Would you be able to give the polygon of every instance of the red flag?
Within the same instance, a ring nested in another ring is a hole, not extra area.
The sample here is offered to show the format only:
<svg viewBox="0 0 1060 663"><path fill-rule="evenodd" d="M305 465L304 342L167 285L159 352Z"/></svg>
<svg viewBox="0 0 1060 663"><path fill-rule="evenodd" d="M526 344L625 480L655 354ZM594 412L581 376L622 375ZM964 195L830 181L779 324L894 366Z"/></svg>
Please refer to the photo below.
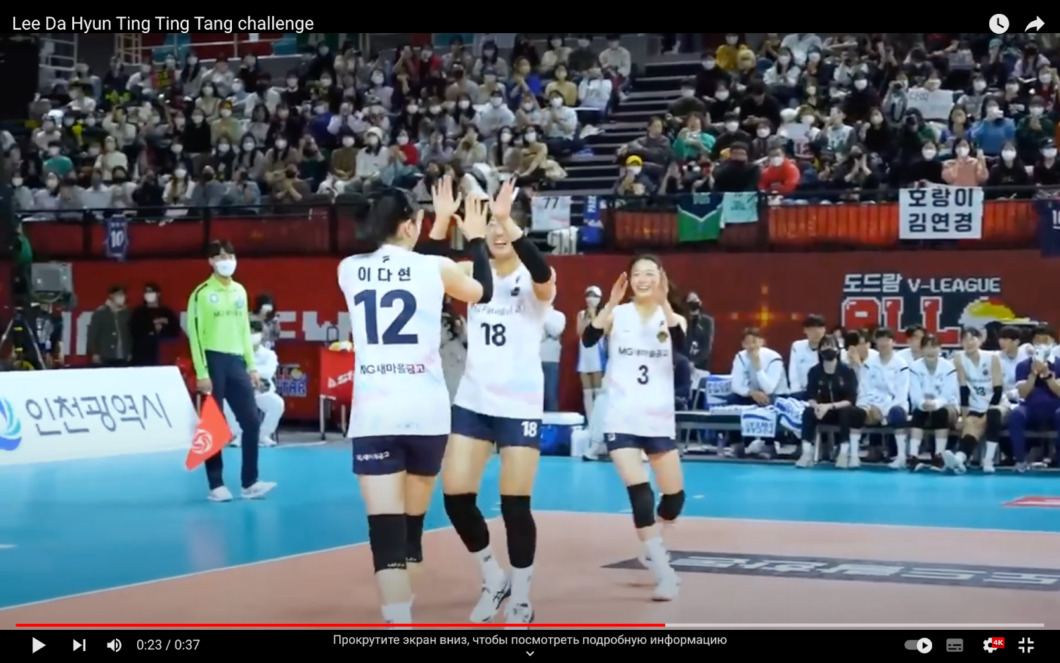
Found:
<svg viewBox="0 0 1060 663"><path fill-rule="evenodd" d="M213 396L207 395L203 399L199 422L197 426L193 440L185 462L186 470L195 470L207 460L221 451L226 444L230 441L232 434L224 415Z"/></svg>

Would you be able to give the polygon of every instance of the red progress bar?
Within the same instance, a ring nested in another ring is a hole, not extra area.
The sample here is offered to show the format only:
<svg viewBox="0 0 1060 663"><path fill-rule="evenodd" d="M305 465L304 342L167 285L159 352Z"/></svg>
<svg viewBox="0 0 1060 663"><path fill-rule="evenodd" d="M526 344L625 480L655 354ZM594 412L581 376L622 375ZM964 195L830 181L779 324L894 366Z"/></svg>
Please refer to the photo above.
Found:
<svg viewBox="0 0 1060 663"><path fill-rule="evenodd" d="M666 628L666 624L514 624L510 626L503 624L16 624L15 628L398 628L402 627L425 628L592 628Z"/></svg>

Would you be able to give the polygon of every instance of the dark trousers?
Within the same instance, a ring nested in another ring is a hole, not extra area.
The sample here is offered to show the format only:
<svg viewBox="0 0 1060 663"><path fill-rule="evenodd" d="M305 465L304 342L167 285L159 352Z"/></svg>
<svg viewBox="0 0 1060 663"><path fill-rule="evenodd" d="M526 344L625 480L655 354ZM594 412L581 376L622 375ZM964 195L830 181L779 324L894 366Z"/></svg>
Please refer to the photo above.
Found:
<svg viewBox="0 0 1060 663"><path fill-rule="evenodd" d="M126 367L130 365L130 361L123 359L102 359L100 366L103 367Z"/></svg>
<svg viewBox="0 0 1060 663"><path fill-rule="evenodd" d="M542 366L544 377L544 412L559 412L559 406L560 363L557 362L543 362Z"/></svg>
<svg viewBox="0 0 1060 663"><path fill-rule="evenodd" d="M802 420L802 441L812 443L816 440L817 429L821 424L838 426L839 430L834 441L841 444L849 442L851 428L860 428L865 425L864 411L851 405L841 408L830 410L821 418L817 418L814 408L810 407L805 408Z"/></svg>
<svg viewBox="0 0 1060 663"><path fill-rule="evenodd" d="M242 429L241 449L242 453L241 483L243 488L251 487L258 479L258 455L260 424L253 386L244 359L236 355L206 351L206 360L209 377L212 383L212 393L221 408L226 401ZM223 452L215 454L205 464L210 490L223 486Z"/></svg>

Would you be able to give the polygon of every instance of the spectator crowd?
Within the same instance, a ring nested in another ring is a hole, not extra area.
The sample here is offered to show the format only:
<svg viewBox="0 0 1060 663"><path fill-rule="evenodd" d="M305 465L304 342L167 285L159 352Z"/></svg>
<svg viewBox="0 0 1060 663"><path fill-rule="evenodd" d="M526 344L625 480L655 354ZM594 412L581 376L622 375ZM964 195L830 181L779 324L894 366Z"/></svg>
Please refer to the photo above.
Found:
<svg viewBox="0 0 1060 663"><path fill-rule="evenodd" d="M1036 35L926 34L921 42L907 39L911 35L838 35L825 38L813 33L767 33L759 44L746 44L739 34L730 33L723 45L702 53L702 70L681 84L681 93L665 114L651 119L645 135L618 150L624 168L614 188L616 194L628 196L695 191L740 192L757 190L807 199L859 200L863 192L937 185L1009 187L992 191L991 196L1030 196L1017 187L1060 187L1060 163L1057 159L1060 54Z"/></svg>
<svg viewBox="0 0 1060 663"><path fill-rule="evenodd" d="M436 178L451 174L465 193L494 190L502 178L515 176L524 192L546 187L566 175L556 159L587 151L583 139L593 134L631 72L630 55L611 34L606 48L595 48L590 34L572 38L555 34L543 49L523 37L506 53L488 38L472 48L455 37L445 53L426 47L401 46L392 57L362 52L348 43L337 54L323 44L304 53L298 67L276 81L251 54L238 63L200 61L193 50L167 57L163 63L130 65L115 58L108 72L98 74L82 63L70 79L61 79L34 104L35 128L25 141L5 132L2 147L13 179L15 208L31 218L78 218L85 209L135 209L145 216L180 216L197 207L224 206L252 213L266 206L328 201L381 186L406 186L425 200Z"/></svg>

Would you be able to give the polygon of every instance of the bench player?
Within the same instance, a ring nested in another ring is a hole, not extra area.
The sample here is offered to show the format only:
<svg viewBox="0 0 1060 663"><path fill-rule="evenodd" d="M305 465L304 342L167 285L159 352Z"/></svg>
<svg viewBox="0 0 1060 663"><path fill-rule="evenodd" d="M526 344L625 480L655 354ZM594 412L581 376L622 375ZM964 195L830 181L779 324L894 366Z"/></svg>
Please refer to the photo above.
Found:
<svg viewBox="0 0 1060 663"><path fill-rule="evenodd" d="M493 217L487 229L488 247L492 261L493 297L490 302L468 307L468 357L452 408L452 430L442 469L444 505L456 532L478 563L483 579L480 597L469 619L482 624L493 619L506 598L511 597L505 612L507 624L530 624L534 619L530 593L537 538L536 526L531 509L531 497L539 461L544 388L540 351L545 319L556 294L555 273L540 252L509 215L516 192L513 181L503 184L492 206ZM477 503L483 472L496 447L500 451L500 508L505 527L511 576L502 570L491 547L488 526Z"/></svg>
<svg viewBox="0 0 1060 663"><path fill-rule="evenodd" d="M635 529L644 549L644 558L657 581L653 598L660 601L671 601L678 596L680 581L671 566L656 517L665 524L673 523L681 513L685 500L682 471L675 440L674 354L684 347L687 324L684 318L675 313L668 299L669 285L660 260L650 255L634 259L627 273L622 274L612 288L609 301L583 333L581 341L584 347L591 347L606 335L609 343L609 360L605 375L605 389L609 398L604 427L606 444L615 467L627 488ZM641 453L646 453L662 494L657 509ZM628 289L632 291L632 302L623 303Z"/></svg>
<svg viewBox="0 0 1060 663"><path fill-rule="evenodd" d="M932 465L921 465L919 458L921 442L926 432L932 432L937 448L945 448L951 430L958 421L959 387L956 368L951 360L941 357L940 339L933 335L926 335L918 339L921 357L913 362L910 372L911 431L908 451L898 444L896 457L889 466L894 469L929 467ZM942 469L942 459L939 454L935 468Z"/></svg>
<svg viewBox="0 0 1060 663"><path fill-rule="evenodd" d="M339 265L338 280L349 307L356 362L349 430L354 455L353 470L358 478L368 518L369 541L386 623L410 625L412 594L408 566L421 560L423 521L441 464L450 427L449 397L439 355L443 301L446 295L468 303L489 302L494 288L485 241L485 205L469 204L465 218L458 221L467 239L474 266L472 277L448 258L418 254L411 250L419 237L423 214L407 191L389 188L373 201L365 219L369 231L379 240L379 248L372 253L347 258Z"/></svg>
<svg viewBox="0 0 1060 663"><path fill-rule="evenodd" d="M985 437L987 447L983 456L983 467L986 472L994 472L994 461L1002 428L1003 374L1001 362L996 352L981 351L982 333L978 328L967 328L962 331L962 349L954 357L960 389L960 419L958 425L959 440L957 452L949 450L936 439L936 454L942 456L945 468L959 474L965 473L967 463L974 453L979 441Z"/></svg>

